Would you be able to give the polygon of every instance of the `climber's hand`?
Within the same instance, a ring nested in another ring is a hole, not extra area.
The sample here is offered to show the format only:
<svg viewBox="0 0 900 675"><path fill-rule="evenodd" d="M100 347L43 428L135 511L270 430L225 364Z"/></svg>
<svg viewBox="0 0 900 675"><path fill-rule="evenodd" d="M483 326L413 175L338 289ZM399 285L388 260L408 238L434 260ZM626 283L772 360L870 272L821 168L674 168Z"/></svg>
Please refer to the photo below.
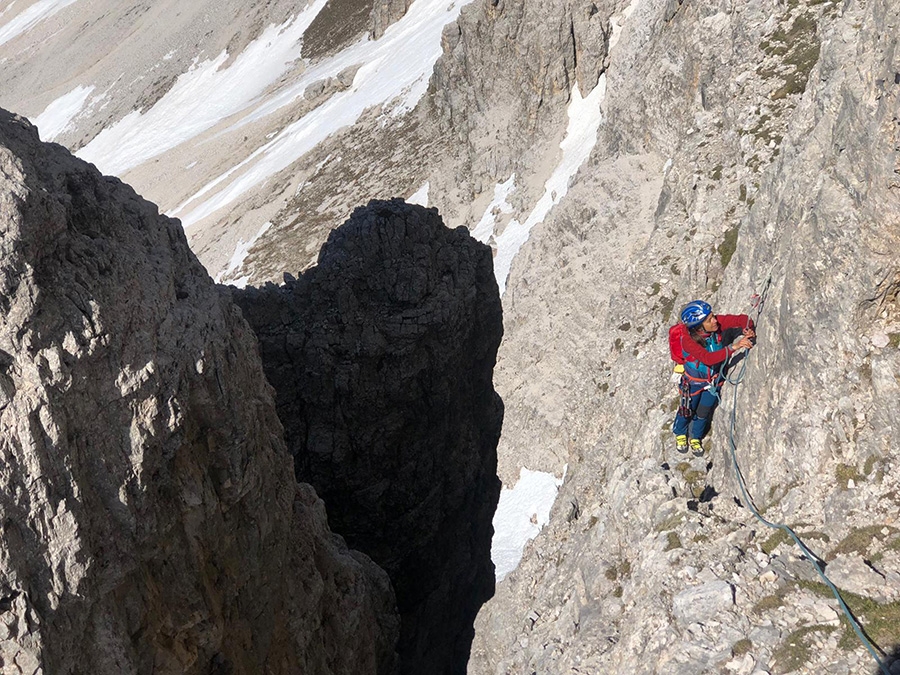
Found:
<svg viewBox="0 0 900 675"><path fill-rule="evenodd" d="M743 335L747 337L748 338L754 338L756 335L754 329L749 328L745 328L743 331Z"/></svg>
<svg viewBox="0 0 900 675"><path fill-rule="evenodd" d="M731 348L736 351L744 348L749 350L754 346L750 338L746 336L741 336L734 340L731 345Z"/></svg>

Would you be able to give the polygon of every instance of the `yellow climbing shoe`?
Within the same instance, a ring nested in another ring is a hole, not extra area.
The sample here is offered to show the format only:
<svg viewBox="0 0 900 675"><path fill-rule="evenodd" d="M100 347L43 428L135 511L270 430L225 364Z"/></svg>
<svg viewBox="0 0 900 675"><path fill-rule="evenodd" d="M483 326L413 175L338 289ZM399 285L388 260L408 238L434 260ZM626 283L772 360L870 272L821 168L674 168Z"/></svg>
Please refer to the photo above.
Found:
<svg viewBox="0 0 900 675"><path fill-rule="evenodd" d="M676 443L676 450L680 453L687 453L688 449L688 440L686 435L676 435L675 439Z"/></svg>
<svg viewBox="0 0 900 675"><path fill-rule="evenodd" d="M693 438L690 441L690 447L693 452L694 456L702 456L704 452L703 448L699 439Z"/></svg>

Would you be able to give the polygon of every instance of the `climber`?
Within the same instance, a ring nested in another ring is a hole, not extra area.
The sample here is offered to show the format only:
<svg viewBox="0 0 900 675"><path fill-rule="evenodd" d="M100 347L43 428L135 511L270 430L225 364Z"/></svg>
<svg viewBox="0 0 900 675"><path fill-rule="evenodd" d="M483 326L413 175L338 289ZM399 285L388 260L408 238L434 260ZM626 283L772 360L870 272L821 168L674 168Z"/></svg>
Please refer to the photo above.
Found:
<svg viewBox="0 0 900 675"><path fill-rule="evenodd" d="M748 315L715 315L707 302L696 300L685 306L681 313L681 322L670 328L669 337L672 358L683 367L676 366L676 372L682 373L680 384L680 403L673 426L676 442L676 451L686 453L689 447L697 457L704 453L701 441L707 430L711 414L719 399L719 390L725 379L727 366L732 355L744 349L749 350L755 343L755 325Z"/></svg>

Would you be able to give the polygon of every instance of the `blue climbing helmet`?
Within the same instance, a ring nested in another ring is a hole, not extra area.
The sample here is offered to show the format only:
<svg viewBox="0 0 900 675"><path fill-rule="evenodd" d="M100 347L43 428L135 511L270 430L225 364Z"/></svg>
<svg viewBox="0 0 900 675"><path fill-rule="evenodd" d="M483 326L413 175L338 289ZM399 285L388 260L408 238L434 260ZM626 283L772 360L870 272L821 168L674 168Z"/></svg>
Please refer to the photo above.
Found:
<svg viewBox="0 0 900 675"><path fill-rule="evenodd" d="M681 312L681 320L688 328L692 328L702 323L712 312L711 306L706 302L699 300L695 300L686 305Z"/></svg>

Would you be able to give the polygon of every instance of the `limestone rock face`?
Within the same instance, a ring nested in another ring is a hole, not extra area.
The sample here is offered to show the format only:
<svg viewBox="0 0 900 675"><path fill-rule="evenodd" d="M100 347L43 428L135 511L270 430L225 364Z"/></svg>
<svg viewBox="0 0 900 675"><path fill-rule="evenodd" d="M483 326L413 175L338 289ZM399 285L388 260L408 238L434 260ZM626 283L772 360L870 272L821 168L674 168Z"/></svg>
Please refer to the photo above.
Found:
<svg viewBox="0 0 900 675"><path fill-rule="evenodd" d="M443 36L444 54L436 64L430 87L434 94L424 109L439 138L444 138L452 160L430 173L435 203L447 219L449 213L460 220L475 196L492 192L494 183L506 181L513 172L518 176L516 201L526 204L540 194L532 192L556 153L565 125L565 107L576 83L582 97L590 94L605 68L611 28L610 19L620 2L596 3L590 0L540 0L528 4L501 0L479 0L464 8L457 22L447 27ZM473 225L481 213L471 213Z"/></svg>
<svg viewBox="0 0 900 675"><path fill-rule="evenodd" d="M411 4L411 0L382 0L375 3L371 13L370 22L370 34L373 39L377 40L383 35L385 30L393 23L402 17L406 12Z"/></svg>
<svg viewBox="0 0 900 675"><path fill-rule="evenodd" d="M897 1L776 4L640 0L609 55L604 125L597 146L560 206L532 234L513 265L504 300L506 330L496 380L507 410L499 474L506 479L518 466L556 471L564 461L569 467L548 527L528 546L520 567L508 576L479 615L469 672L616 673L790 672L875 673L877 666L853 634L837 623L838 605L791 540L757 521L745 507L728 448L732 389L727 386L703 458L675 454L671 425L677 403L665 333L687 301L707 298L718 313L754 313L750 295L767 290L758 339L737 397L737 457L756 503L770 519L793 526L845 587L867 597L847 597L878 646L897 658L900 635L892 618L898 610L898 448L900 211L900 73ZM727 587L714 611L684 611L694 590Z"/></svg>
<svg viewBox="0 0 900 675"><path fill-rule="evenodd" d="M365 555L351 552L328 528L322 503L309 486L296 484L269 386L264 378L254 337L230 299L218 290L188 248L181 227L116 179L106 178L59 146L42 143L28 122L0 111L0 436L0 666L4 673L392 673L398 626L389 580Z"/></svg>
<svg viewBox="0 0 900 675"><path fill-rule="evenodd" d="M235 297L259 337L265 371L276 392L277 403L299 479L312 483L327 505L331 527L388 571L396 591L402 622L400 651L403 673L464 673L475 614L494 589L493 566L490 560L491 521L499 495L495 452L502 419L502 403L492 387L492 371L502 331L500 303L488 248L472 239L464 228L447 230L435 210L395 202L371 201L331 234L317 265L285 285L235 291Z"/></svg>

